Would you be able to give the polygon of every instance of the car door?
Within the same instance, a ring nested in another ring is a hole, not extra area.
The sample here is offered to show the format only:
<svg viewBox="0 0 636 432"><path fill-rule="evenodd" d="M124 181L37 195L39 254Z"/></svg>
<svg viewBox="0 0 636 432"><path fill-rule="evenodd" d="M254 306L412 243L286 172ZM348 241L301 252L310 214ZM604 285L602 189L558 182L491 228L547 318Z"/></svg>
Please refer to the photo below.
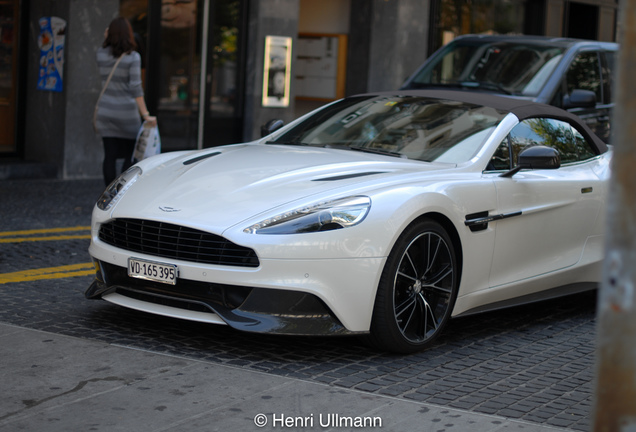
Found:
<svg viewBox="0 0 636 432"><path fill-rule="evenodd" d="M509 155L510 161L516 161L519 153L528 146L541 145L557 148L561 157L561 168L548 170L523 170L510 177L492 176L497 192L497 213L505 217L495 223L495 245L489 286L494 287L515 282L538 275L553 272L576 264L581 256L587 238L593 231L601 209L602 182L594 172L597 156L581 134L567 122L546 118L525 120L513 128L496 153L497 162L501 168L501 155Z"/></svg>
<svg viewBox="0 0 636 432"><path fill-rule="evenodd" d="M610 117L613 104L611 96L611 67L608 63L604 52L595 50L578 52L570 64L552 103L554 105L564 108L580 117L603 141L608 142L610 135ZM570 98L574 90L584 90L592 92L596 95L596 102L593 106L585 107L571 107Z"/></svg>

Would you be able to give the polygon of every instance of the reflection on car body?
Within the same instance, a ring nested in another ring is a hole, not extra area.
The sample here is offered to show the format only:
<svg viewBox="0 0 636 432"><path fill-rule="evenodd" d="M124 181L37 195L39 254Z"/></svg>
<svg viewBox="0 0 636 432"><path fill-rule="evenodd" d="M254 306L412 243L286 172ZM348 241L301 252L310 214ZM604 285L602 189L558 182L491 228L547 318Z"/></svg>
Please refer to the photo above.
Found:
<svg viewBox="0 0 636 432"><path fill-rule="evenodd" d="M144 160L122 175L103 194L93 212L90 253L96 265L96 278L85 296L140 310L183 319L228 325L243 331L300 335L361 335L380 349L409 353L430 346L452 317L595 288L600 278L606 192L611 151L578 117L555 107L517 99L455 91L404 91L355 96L329 104L256 141L191 152L166 153Z"/></svg>

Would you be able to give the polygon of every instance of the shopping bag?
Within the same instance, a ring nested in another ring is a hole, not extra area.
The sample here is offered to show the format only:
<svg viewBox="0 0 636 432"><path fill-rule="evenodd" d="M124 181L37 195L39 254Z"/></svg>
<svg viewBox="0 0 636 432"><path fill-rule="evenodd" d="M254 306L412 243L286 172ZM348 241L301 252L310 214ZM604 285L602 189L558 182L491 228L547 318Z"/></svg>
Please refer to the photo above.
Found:
<svg viewBox="0 0 636 432"><path fill-rule="evenodd" d="M132 158L133 164L138 162L151 156L158 155L161 151L161 141L157 125L151 126L145 121L140 128L138 133Z"/></svg>

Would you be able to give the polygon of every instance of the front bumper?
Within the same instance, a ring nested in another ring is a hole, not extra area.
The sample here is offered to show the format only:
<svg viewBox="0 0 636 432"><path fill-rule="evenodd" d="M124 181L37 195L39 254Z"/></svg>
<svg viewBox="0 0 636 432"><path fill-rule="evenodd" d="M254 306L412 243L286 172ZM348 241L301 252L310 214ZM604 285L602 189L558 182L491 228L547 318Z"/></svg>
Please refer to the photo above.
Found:
<svg viewBox="0 0 636 432"><path fill-rule="evenodd" d="M126 265L129 257L157 261L156 257L121 250L94 239L89 250L97 268L96 278L85 294L87 298L104 300L127 307L161 315L196 321L229 325L241 331L302 335L332 335L366 333L369 329L379 274L384 264L384 258L293 260L262 260L258 268L237 268L226 266L205 265L176 260L159 259L164 262L178 265L179 277L175 286L128 277Z"/></svg>
<svg viewBox="0 0 636 432"><path fill-rule="evenodd" d="M102 269L85 294L88 299L103 299L127 307L173 317L218 324L225 323L236 329L244 331L278 334L317 335L331 335L355 333L347 330L320 299L309 293L285 290L243 287L184 280L179 280L176 285L170 285L131 278L127 274L127 269L102 262L96 261L97 267Z"/></svg>

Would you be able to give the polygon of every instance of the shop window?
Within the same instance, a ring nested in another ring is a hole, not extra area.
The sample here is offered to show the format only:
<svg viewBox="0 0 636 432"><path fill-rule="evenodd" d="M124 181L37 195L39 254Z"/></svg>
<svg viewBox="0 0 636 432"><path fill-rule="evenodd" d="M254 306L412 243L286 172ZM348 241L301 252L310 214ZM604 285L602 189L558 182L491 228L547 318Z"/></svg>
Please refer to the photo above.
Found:
<svg viewBox="0 0 636 432"><path fill-rule="evenodd" d="M432 26L433 30L431 40L430 53L449 42L456 37L463 34L521 34L528 30L525 18L527 8L534 20L543 13L543 0L457 0L439 0L433 4L432 17Z"/></svg>
<svg viewBox="0 0 636 432"><path fill-rule="evenodd" d="M241 0L165 0L158 2L143 0L120 0L120 14L131 21L140 52L143 60L142 64L147 103L151 111L158 116L163 148L169 150L193 149L205 145L206 137L214 137L214 145L236 142L241 130L242 108L241 99L243 87L240 78L242 74L240 38L245 2ZM202 130L205 136L198 136Z"/></svg>

